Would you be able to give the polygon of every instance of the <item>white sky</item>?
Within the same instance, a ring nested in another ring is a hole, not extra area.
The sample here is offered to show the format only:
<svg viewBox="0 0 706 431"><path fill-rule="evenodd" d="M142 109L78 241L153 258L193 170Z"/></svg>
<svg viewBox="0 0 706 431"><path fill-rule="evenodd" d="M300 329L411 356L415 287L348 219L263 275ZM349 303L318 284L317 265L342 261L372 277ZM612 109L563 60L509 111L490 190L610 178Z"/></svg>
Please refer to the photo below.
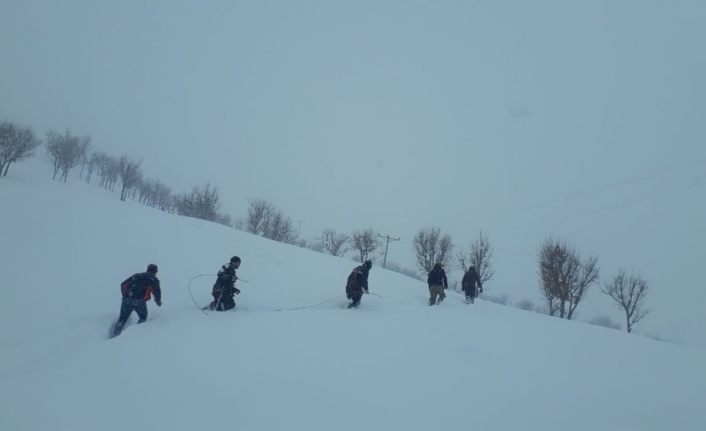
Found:
<svg viewBox="0 0 706 431"><path fill-rule="evenodd" d="M685 302L677 293L680 286L703 283L706 200L706 84L706 58L703 49L706 3L699 1L514 1L276 2L3 1L0 16L0 117L45 130L53 128L92 135L96 148L142 160L146 173L182 191L209 181L220 188L224 212L242 218L249 198L268 198L301 224L303 234L310 238L327 226L346 231L370 226L403 239L392 248L390 259L412 268L411 238L422 225L439 225L462 246L484 229L497 248L495 290L517 297L537 297L536 250L546 234L569 239L584 253L598 255L606 279L621 265L639 271L654 285L652 333L673 324L671 335L682 340L701 330L690 322L673 323L675 313ZM704 298L692 298L684 317L700 311Z"/></svg>

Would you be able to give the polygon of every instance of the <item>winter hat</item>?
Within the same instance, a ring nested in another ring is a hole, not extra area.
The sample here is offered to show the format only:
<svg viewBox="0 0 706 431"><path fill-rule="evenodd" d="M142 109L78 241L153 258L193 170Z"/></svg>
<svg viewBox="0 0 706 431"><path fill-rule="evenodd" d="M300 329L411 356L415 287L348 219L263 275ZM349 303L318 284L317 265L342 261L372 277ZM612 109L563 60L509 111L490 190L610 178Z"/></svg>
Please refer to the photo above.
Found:
<svg viewBox="0 0 706 431"><path fill-rule="evenodd" d="M233 256L230 260L231 263L240 262L241 262L241 259L237 256Z"/></svg>
<svg viewBox="0 0 706 431"><path fill-rule="evenodd" d="M158 272L158 268L157 265L153 264L149 264L147 267L147 272L155 274Z"/></svg>
<svg viewBox="0 0 706 431"><path fill-rule="evenodd" d="M364 262L364 266L368 268L371 268L372 266L372 262L371 260L367 260Z"/></svg>

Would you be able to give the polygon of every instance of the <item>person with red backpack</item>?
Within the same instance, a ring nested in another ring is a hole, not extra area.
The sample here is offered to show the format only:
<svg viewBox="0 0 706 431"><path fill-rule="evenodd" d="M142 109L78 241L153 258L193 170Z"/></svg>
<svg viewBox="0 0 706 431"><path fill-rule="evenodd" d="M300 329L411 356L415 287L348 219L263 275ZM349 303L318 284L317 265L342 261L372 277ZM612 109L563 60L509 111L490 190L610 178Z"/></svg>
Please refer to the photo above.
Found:
<svg viewBox="0 0 706 431"><path fill-rule="evenodd" d="M138 324L143 322L147 319L148 313L146 303L153 295L157 306L162 306L160 282L156 275L158 271L157 265L153 264L149 264L146 272L134 274L123 282L121 284L122 301L119 318L114 328L113 336L119 335L122 331L130 315L135 311L139 317Z"/></svg>
<svg viewBox="0 0 706 431"><path fill-rule="evenodd" d="M354 268L348 278L346 286L346 295L348 299L352 301L347 308L355 308L359 307L363 293L368 294L368 278L369 272L372 266L372 262L370 260L366 260L361 266Z"/></svg>

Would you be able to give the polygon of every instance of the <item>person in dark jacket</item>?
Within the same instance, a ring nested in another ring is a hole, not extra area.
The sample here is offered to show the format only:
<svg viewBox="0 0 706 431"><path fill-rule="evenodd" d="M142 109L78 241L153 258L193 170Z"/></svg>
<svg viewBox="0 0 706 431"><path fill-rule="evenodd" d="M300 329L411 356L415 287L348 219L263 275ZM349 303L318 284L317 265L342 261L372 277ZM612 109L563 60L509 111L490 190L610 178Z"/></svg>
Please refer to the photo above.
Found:
<svg viewBox="0 0 706 431"><path fill-rule="evenodd" d="M148 313L146 303L153 295L157 306L162 306L160 282L156 275L158 271L157 265L153 264L149 264L146 272L133 274L121 284L122 301L119 318L114 328L113 336L119 335L122 331L130 315L135 311L139 317L138 324L143 322L147 319Z"/></svg>
<svg viewBox="0 0 706 431"><path fill-rule="evenodd" d="M346 296L351 302L347 308L357 308L360 304L363 293L368 294L368 280L369 272L372 266L372 262L370 260L366 260L361 266L354 268L348 278L346 286Z"/></svg>
<svg viewBox="0 0 706 431"><path fill-rule="evenodd" d="M435 265L428 275L428 284L430 293L429 304L430 305L440 304L446 296L444 290L448 288L448 284L446 275L441 263L436 263Z"/></svg>
<svg viewBox="0 0 706 431"><path fill-rule="evenodd" d="M222 266L218 273L218 277L212 289L212 294L214 299L209 306L210 310L223 311L233 309L236 305L234 299L234 295L239 294L240 290L235 287L235 283L238 278L235 270L239 268L241 260L238 256L233 256L230 260L229 264Z"/></svg>
<svg viewBox="0 0 706 431"><path fill-rule="evenodd" d="M474 303L474 299L478 294L482 293L483 290L479 275L476 270L474 266L470 266L468 270L464 275L462 281L462 289L465 293L466 303ZM478 292L476 289L476 284L478 287Z"/></svg>

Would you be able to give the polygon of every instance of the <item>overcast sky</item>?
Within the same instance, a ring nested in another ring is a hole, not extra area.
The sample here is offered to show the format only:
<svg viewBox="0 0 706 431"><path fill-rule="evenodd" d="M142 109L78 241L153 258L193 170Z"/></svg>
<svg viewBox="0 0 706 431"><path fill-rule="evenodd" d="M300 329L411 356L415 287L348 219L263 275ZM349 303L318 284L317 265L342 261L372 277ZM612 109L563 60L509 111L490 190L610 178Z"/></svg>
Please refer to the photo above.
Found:
<svg viewBox="0 0 706 431"><path fill-rule="evenodd" d="M651 305L656 311L640 325L647 332L706 345L702 307L706 300L703 271L706 230L706 57L704 53L706 3L699 1L326 1L188 2L166 1L3 1L0 16L0 118L33 126L43 135L48 128L92 135L96 149L143 160L144 173L181 191L210 182L220 189L224 211L237 219L245 214L248 198L267 198L301 224L303 234L310 239L326 226L345 231L368 227L403 238L391 249L390 260L412 268L411 238L419 227L432 224L451 234L459 246L468 244L483 229L496 247L496 277L490 288L513 297L538 299L536 250L547 234L568 240L584 254L598 255L605 280L619 267L637 270L652 283ZM616 315L597 293L578 312Z"/></svg>

